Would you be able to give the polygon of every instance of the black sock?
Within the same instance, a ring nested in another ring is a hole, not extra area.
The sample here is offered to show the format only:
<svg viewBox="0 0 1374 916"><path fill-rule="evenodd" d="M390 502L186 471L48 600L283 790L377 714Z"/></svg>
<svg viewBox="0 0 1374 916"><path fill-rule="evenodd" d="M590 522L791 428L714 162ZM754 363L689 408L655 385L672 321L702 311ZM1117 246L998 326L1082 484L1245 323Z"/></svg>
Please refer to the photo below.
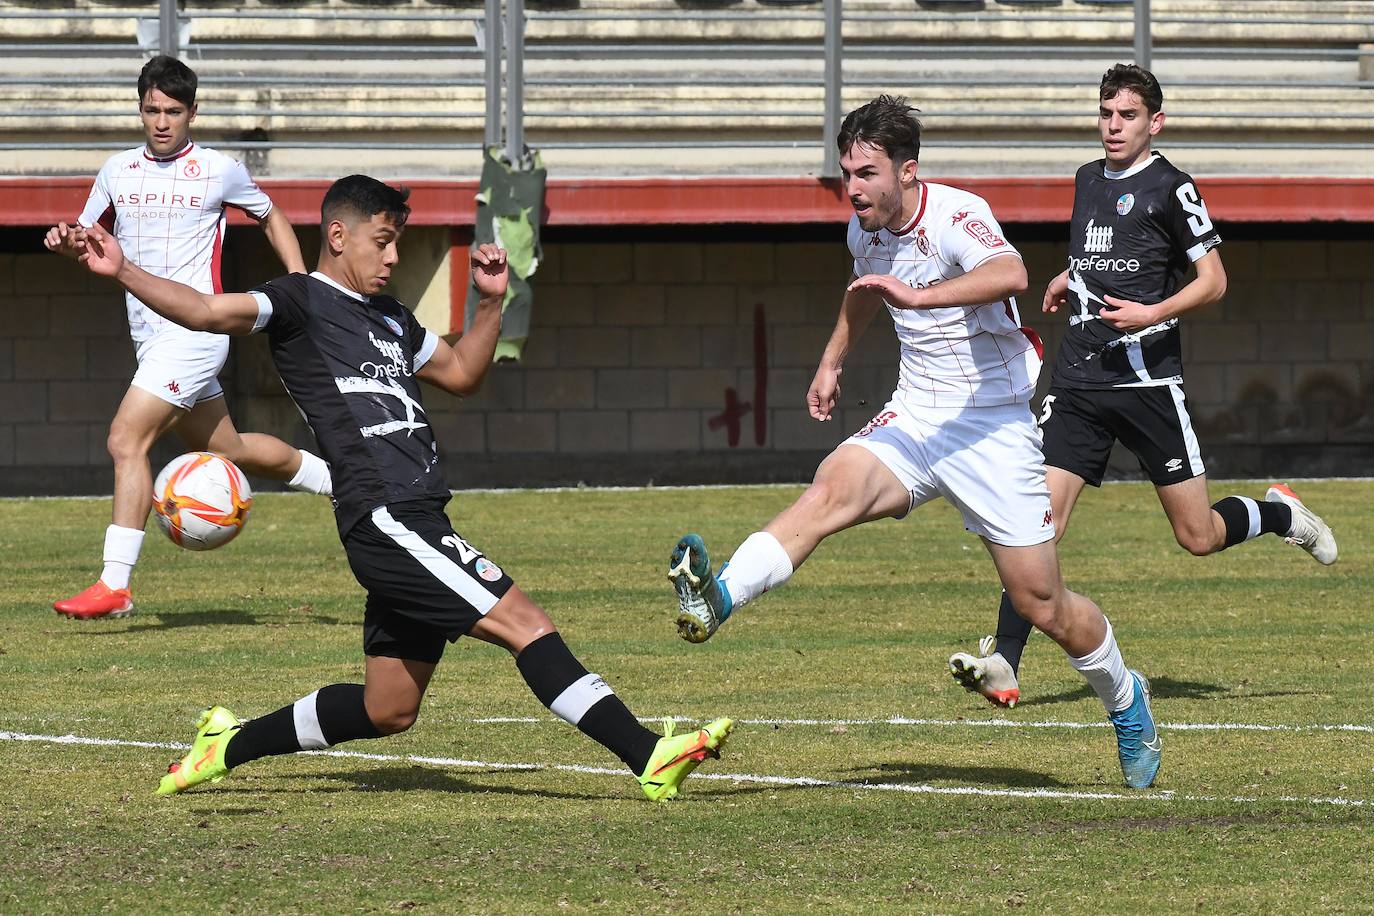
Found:
<svg viewBox="0 0 1374 916"><path fill-rule="evenodd" d="M1019 615L1012 603L1005 588L1001 594L998 617L995 652L1000 653L1011 667L1014 673L1018 673L1021 657L1032 628L1032 624Z"/></svg>
<svg viewBox="0 0 1374 916"><path fill-rule="evenodd" d="M1274 533L1285 537L1292 528L1292 510L1287 504L1280 502L1258 501L1247 497L1229 496L1220 500L1211 507L1223 520L1225 527L1225 543L1221 549L1225 549L1266 533Z"/></svg>
<svg viewBox="0 0 1374 916"><path fill-rule="evenodd" d="M601 677L588 673L572 654L557 632L539 638L524 648L516 658L517 667L532 691L543 705L615 754L637 775L644 771L659 737L639 723Z"/></svg>
<svg viewBox="0 0 1374 916"><path fill-rule="evenodd" d="M225 764L231 768L261 757L294 753L301 750L320 749L354 739L377 738L382 736L368 716L364 703L364 686L360 684L334 684L322 688L290 705L246 723L225 748Z"/></svg>

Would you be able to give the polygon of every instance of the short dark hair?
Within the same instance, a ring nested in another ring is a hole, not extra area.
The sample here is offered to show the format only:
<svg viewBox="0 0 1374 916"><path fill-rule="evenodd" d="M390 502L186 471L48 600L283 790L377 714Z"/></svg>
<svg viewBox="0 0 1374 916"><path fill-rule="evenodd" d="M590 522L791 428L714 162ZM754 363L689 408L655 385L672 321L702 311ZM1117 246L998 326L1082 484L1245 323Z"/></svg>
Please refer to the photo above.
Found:
<svg viewBox="0 0 1374 916"><path fill-rule="evenodd" d="M1104 73L1100 87L1099 100L1104 101L1114 98L1123 90L1133 91L1139 96L1151 115L1161 111L1163 103L1163 94L1159 83L1151 72L1134 64L1122 64L1118 63Z"/></svg>
<svg viewBox="0 0 1374 916"><path fill-rule="evenodd" d="M166 55L156 55L143 66L138 82L139 101L141 106L149 91L156 89L173 99L182 103L188 107L194 105L198 84L198 79L194 71L177 59Z"/></svg>
<svg viewBox="0 0 1374 916"><path fill-rule="evenodd" d="M398 231L403 228L410 213L410 208L406 202L411 190L405 187L392 187L369 176L354 174L335 181L326 193L321 206L321 232L327 232L328 223L336 219L344 221L350 225L358 221L369 220L378 213L386 214Z"/></svg>
<svg viewBox="0 0 1374 916"><path fill-rule="evenodd" d="M840 154L844 156L856 143L864 142L883 149L898 167L907 160L919 160L921 122L913 114L919 110L910 105L906 98L884 94L849 113L844 120L837 135L836 142Z"/></svg>

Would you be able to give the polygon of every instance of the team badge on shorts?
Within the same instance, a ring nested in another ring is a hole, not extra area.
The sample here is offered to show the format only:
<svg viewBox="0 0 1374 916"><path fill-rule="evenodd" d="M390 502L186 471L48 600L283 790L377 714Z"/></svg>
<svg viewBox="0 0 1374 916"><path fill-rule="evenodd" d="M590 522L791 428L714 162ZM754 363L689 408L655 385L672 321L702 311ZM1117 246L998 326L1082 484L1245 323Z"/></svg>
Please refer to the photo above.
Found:
<svg viewBox="0 0 1374 916"><path fill-rule="evenodd" d="M403 336L403 330L399 323L389 316L382 316L382 317L385 324L398 336Z"/></svg>
<svg viewBox="0 0 1374 916"><path fill-rule="evenodd" d="M474 568L478 575L483 579L490 582L498 581L502 575L502 571L500 567L485 558L479 558L475 561Z"/></svg>
<svg viewBox="0 0 1374 916"><path fill-rule="evenodd" d="M1133 207L1135 199L1133 194L1128 193L1121 196L1116 203L1116 212L1121 216L1127 215Z"/></svg>

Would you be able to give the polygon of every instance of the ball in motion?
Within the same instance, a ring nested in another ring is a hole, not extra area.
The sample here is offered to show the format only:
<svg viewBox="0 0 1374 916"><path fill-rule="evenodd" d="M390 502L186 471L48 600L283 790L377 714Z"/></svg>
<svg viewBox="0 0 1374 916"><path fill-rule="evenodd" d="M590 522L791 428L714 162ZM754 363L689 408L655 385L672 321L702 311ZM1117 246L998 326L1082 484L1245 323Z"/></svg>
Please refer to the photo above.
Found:
<svg viewBox="0 0 1374 916"><path fill-rule="evenodd" d="M193 452L179 456L167 464L157 477L154 486L153 506L159 526L172 541L182 547L198 551L214 549L233 539L245 525L252 502L251 488L242 472L229 459L207 452Z"/></svg>

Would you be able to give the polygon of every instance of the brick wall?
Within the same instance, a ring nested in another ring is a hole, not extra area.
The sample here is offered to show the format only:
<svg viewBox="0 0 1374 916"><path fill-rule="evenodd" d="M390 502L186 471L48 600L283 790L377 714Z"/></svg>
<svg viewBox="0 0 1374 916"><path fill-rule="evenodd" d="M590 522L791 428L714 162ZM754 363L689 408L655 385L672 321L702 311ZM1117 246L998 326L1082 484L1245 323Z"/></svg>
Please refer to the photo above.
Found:
<svg viewBox="0 0 1374 916"><path fill-rule="evenodd" d="M534 322L523 363L494 367L482 392L465 401L428 391L425 402L447 456L453 485L807 480L819 457L880 408L895 383L897 347L888 320L881 314L847 366L837 421L817 425L804 414L803 396L833 321L849 264L839 230L815 233L825 241L667 241L551 243L537 280ZM1227 301L1185 321L1184 344L1190 408L1213 476L1374 474L1374 249L1368 241L1268 237L1230 242L1222 249L1231 279ZM29 251L0 259L0 493L108 492L111 477L104 445L107 426L134 366L119 294L55 256ZM262 339L237 340L223 380L239 429L267 431L304 445L310 437L274 375ZM1044 283L1062 265L1062 244L1020 237L1033 283L1021 311L1052 347L1059 341L1061 322L1043 320L1037 305ZM241 288L275 273L275 263L255 230L234 230L228 244L226 288ZM155 461L182 450L164 441ZM1118 454L1118 468L1131 473L1134 462Z"/></svg>

